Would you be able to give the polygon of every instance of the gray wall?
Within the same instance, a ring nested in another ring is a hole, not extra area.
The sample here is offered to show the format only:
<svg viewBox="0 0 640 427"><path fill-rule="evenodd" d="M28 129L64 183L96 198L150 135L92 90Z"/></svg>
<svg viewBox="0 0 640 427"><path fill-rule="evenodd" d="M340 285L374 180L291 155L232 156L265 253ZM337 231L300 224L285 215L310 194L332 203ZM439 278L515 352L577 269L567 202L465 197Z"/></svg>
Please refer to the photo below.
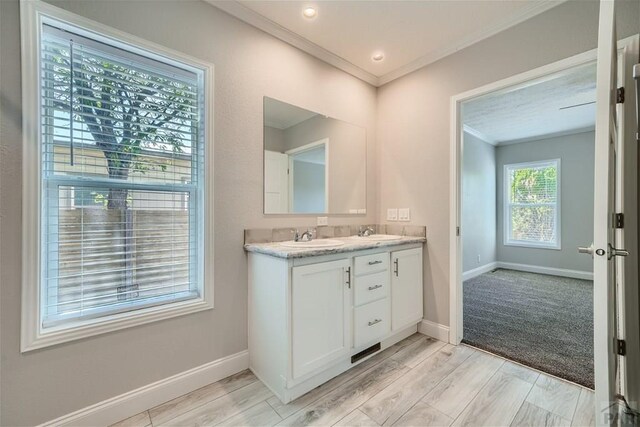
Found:
<svg viewBox="0 0 640 427"><path fill-rule="evenodd" d="M362 209L366 207L367 182L366 177L367 162L366 143L367 139L366 130L361 127L343 121L321 116L316 116L291 127L284 131L285 145L285 150L290 150L329 137L329 157L329 212L334 213L348 213L354 209Z"/></svg>
<svg viewBox="0 0 640 427"><path fill-rule="evenodd" d="M378 90L377 131L378 139L380 218L385 218L387 208L411 207L413 223L426 225L428 237L424 258L424 315L427 320L444 325L449 325L449 241L450 219L449 202L450 172L449 167L450 145L450 104L452 96L519 73L593 49L597 46L599 3L595 1L568 1L542 14L383 86ZM638 33L640 26L640 3L636 0L619 1L618 14L618 37L622 38Z"/></svg>
<svg viewBox="0 0 640 427"><path fill-rule="evenodd" d="M496 261L496 168L496 147L481 140L465 132L463 136L462 201L463 271L468 271Z"/></svg>
<svg viewBox="0 0 640 427"><path fill-rule="evenodd" d="M498 224L497 231L498 261L592 272L593 263L590 257L577 253L577 246L587 246L593 241L594 220L593 216L594 196L594 166L595 132L589 132L497 147L496 151ZM517 247L504 245L504 213L503 209L504 197L504 179L503 166L508 164L554 159L561 158L561 250Z"/></svg>
<svg viewBox="0 0 640 427"><path fill-rule="evenodd" d="M71 1L58 4L65 8L118 29L215 64L214 174L215 178L215 309L119 331L24 354L20 354L21 230L21 97L19 11L19 0L1 0L0 5L1 28L0 47L0 66L2 106L0 133L0 265L0 323L2 372L0 425L12 426L37 424L220 358L245 350L247 346L247 263L243 245L243 228L309 226L313 221L303 217L267 217L263 215L263 97L268 96L359 125L367 130L369 157L367 176L367 216L331 218L331 223L374 223L377 204L375 191L376 151L375 133L376 89L200 1Z"/></svg>
<svg viewBox="0 0 640 427"><path fill-rule="evenodd" d="M282 153L286 151L285 144L285 139L283 130L267 126L264 126L264 146L265 150L273 151Z"/></svg>

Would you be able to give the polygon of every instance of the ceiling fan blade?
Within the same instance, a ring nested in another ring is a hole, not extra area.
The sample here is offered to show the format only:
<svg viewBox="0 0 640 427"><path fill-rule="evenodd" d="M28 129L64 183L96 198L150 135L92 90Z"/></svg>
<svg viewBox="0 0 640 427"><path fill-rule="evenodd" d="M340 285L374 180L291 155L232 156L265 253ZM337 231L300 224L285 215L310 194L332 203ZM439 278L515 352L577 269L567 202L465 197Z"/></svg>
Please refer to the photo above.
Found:
<svg viewBox="0 0 640 427"><path fill-rule="evenodd" d="M571 105L570 106L560 107L559 110L561 110L573 108L587 105L594 104L595 104L595 100L590 102L583 103Z"/></svg>

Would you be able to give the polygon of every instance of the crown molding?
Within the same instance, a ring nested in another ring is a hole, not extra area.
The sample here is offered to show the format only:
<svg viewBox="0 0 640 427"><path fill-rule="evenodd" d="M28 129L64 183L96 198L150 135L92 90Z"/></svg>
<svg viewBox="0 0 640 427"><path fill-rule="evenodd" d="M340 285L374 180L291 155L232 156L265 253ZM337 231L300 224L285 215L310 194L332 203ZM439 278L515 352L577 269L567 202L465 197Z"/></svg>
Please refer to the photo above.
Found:
<svg viewBox="0 0 640 427"><path fill-rule="evenodd" d="M374 86L378 86L378 77L370 73L301 36L293 32L250 9L235 0L204 0L208 3L246 23L255 27L301 50L325 62Z"/></svg>
<svg viewBox="0 0 640 427"><path fill-rule="evenodd" d="M463 127L463 131L483 141L484 142L494 146L498 145L497 141L494 140L488 137L483 133L470 126L464 123Z"/></svg>
<svg viewBox="0 0 640 427"><path fill-rule="evenodd" d="M595 131L595 125L591 126L564 131L555 132L536 136L529 137L506 141L500 141L495 144L498 146L504 146L517 144L529 142L540 141L566 136L577 134L586 133Z"/></svg>
<svg viewBox="0 0 640 427"><path fill-rule="evenodd" d="M525 21L567 1L568 0L543 0L528 7L508 19L477 32L462 40L451 44L421 57L382 76L378 77L371 73L282 26L234 0L204 0L204 1L238 19L263 31L315 57L376 87L381 86L483 40Z"/></svg>
<svg viewBox="0 0 640 427"><path fill-rule="evenodd" d="M424 67L456 52L488 38L523 22L531 18L563 3L568 0L545 0L538 3L534 4L526 8L510 18L475 33L458 42L449 45L421 57L378 78L378 86L381 86L412 72Z"/></svg>

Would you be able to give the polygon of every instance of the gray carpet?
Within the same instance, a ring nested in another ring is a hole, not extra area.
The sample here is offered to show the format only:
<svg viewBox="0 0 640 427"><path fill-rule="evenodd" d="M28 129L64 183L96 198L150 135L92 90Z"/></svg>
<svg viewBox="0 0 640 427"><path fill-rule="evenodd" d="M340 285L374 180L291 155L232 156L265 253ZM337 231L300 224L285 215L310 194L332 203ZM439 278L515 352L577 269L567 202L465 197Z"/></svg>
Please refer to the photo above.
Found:
<svg viewBox="0 0 640 427"><path fill-rule="evenodd" d="M468 344L593 389L593 281L498 269L464 282L464 342Z"/></svg>

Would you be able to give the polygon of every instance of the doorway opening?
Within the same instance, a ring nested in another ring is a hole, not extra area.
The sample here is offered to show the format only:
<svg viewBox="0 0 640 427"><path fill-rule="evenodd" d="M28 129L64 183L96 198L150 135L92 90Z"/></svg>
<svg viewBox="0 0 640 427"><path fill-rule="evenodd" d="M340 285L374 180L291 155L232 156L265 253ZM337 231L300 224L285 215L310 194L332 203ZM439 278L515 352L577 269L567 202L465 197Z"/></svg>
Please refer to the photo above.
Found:
<svg viewBox="0 0 640 427"><path fill-rule="evenodd" d="M591 258L578 253L576 247L593 241L596 67L595 60L530 81L485 94L462 103L463 143L464 149L461 168L462 190L461 204L463 284L463 342L593 389L593 263Z"/></svg>
<svg viewBox="0 0 640 427"><path fill-rule="evenodd" d="M450 320L449 341L453 344L460 344L464 337L465 326L463 296L463 266L464 236L467 231L463 222L463 195L466 190L463 185L463 167L468 148L466 144L472 130L464 127L464 104L468 102L496 92L523 88L552 77L556 74L587 66L596 60L596 51L594 50L468 91L452 97L451 106L451 144L450 255ZM605 302L594 304L593 326L596 342L601 344L594 349L595 382L597 407L606 409L607 396L611 402L614 388L611 365L614 358L621 367L616 392L634 398L639 395L635 382L627 380L638 376L638 352L634 350L635 357L606 356L610 349L602 343L611 341L610 336L627 337L627 347L633 337L635 349L637 342L636 337L629 333L637 330L638 309L629 305L637 300L637 294L634 286L625 286L625 283L636 283L637 273L637 263L627 261L621 268L623 279L619 277L614 287L617 293L624 296L618 302L616 326L617 330L613 331L610 316L604 316L602 307ZM627 153L615 163L625 167L618 170L625 174L617 177L618 182L636 182L637 167L633 162L636 157L636 148L632 140L635 130L629 120L624 120L634 105L618 104L618 116L621 121L617 126L623 139L617 144ZM618 83L632 88L633 82L629 74L628 65L634 63L638 49L638 37L634 36L618 42ZM495 224L496 234L501 233L500 241L496 236L496 253L498 241L505 243L504 237L510 235L516 242L526 237L526 233L512 233L503 222L498 224L497 215L504 216L504 209L519 209L517 200L509 207L496 204L495 210L496 220ZM618 188L625 212L634 218L638 195L623 186ZM512 163L511 172L495 168L496 199L500 196L504 198L504 187L498 188L498 177L505 183L505 177L517 182L518 163ZM545 228L549 233L538 232L538 239L544 241L549 246L558 245L562 247L567 244L563 230L564 223L560 225L559 239L555 240L552 227ZM557 214L561 219L565 163L562 157L555 169L560 172L560 180L555 182L559 190L556 196L561 202ZM600 281L594 285L594 295L602 296L609 286L600 271ZM515 273L544 274L543 278L549 278L554 271L526 270ZM489 272L499 267L507 273L514 272L513 266L496 264ZM537 171L545 175L552 164L537 164ZM626 236L634 236L635 224L620 232ZM548 209L547 221L538 221L547 225L552 224L553 209ZM580 244L587 253L593 246L589 247L588 235ZM565 279L586 280L590 277L566 277ZM511 227L518 231L521 224L511 223ZM531 260L527 258L513 264L525 264ZM627 238L627 245L635 245L634 241ZM529 170L520 173L530 174L536 171ZM600 221L605 218L598 209ZM543 160L551 161L557 159L549 157ZM601 91L599 97L600 101L604 98ZM470 260L477 263L477 256ZM600 236L595 236L595 240L602 240ZM515 244L509 247L519 249ZM548 180L547 184L552 184L553 180Z"/></svg>

